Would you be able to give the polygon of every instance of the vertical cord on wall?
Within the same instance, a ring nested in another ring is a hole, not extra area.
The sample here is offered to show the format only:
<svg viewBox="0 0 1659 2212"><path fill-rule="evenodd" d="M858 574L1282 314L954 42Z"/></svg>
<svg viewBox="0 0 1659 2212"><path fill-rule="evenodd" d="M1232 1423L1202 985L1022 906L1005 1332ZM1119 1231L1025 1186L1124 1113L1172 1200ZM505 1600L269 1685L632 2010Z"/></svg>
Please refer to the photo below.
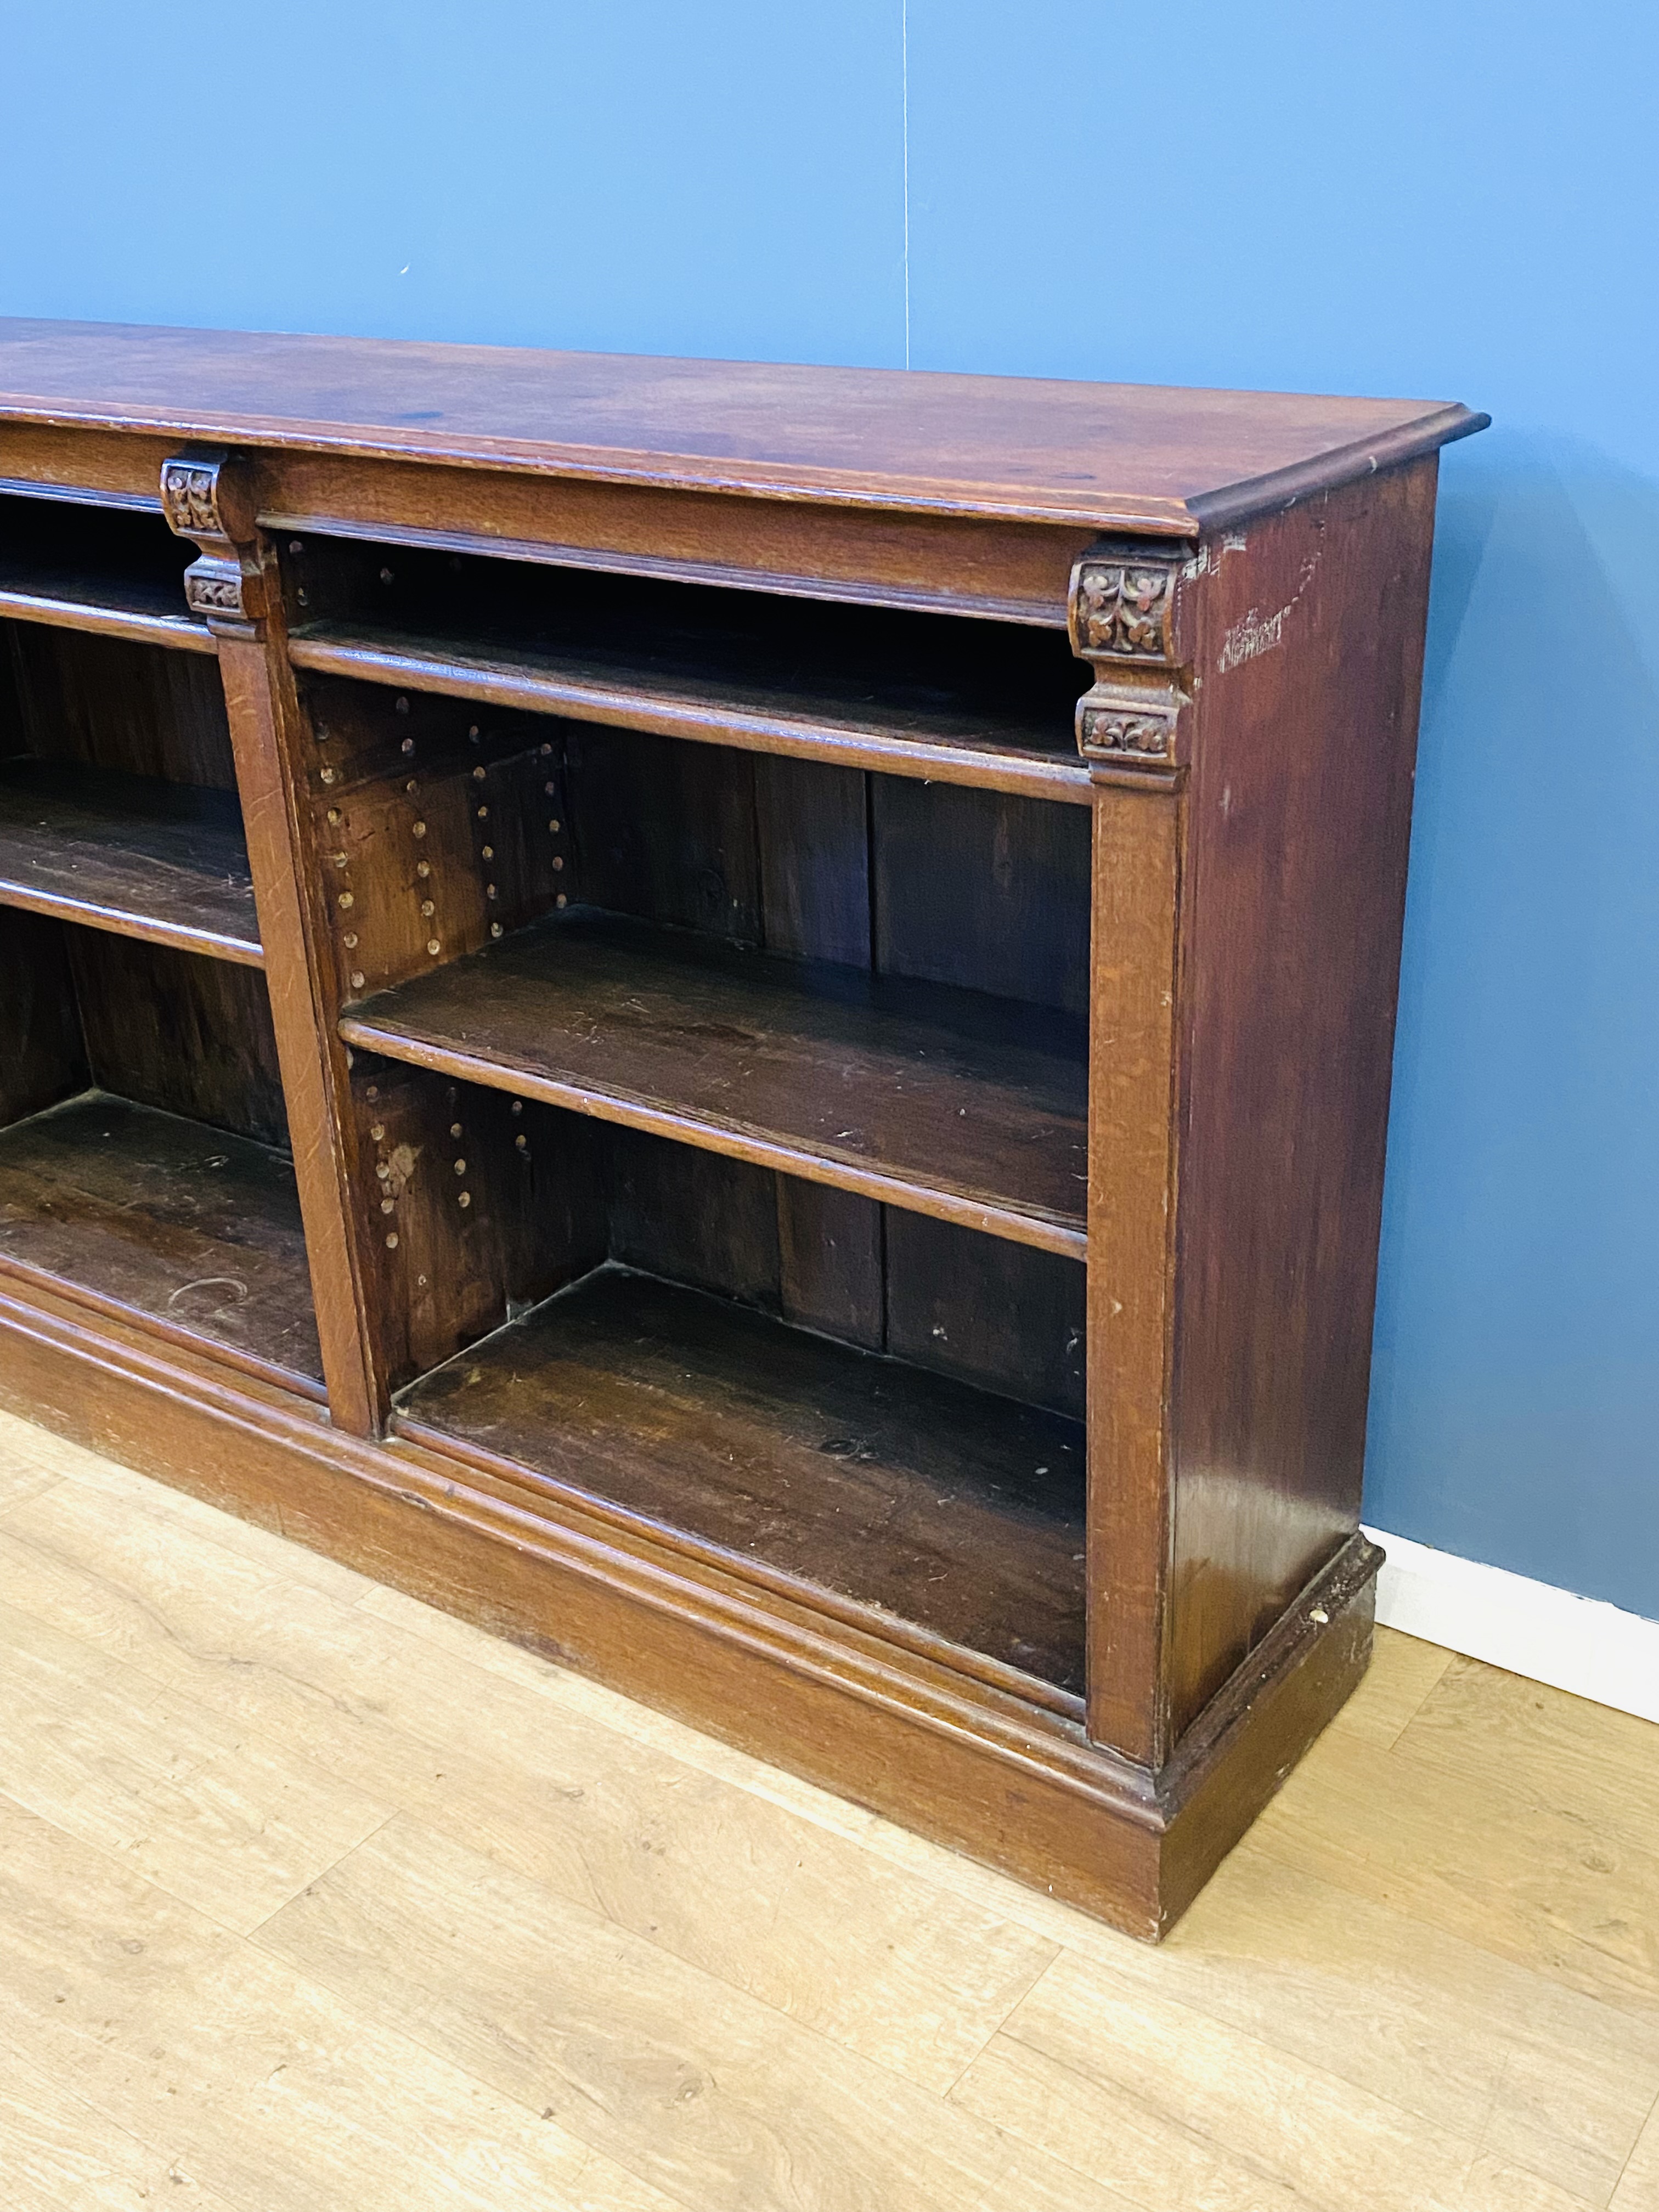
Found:
<svg viewBox="0 0 1659 2212"><path fill-rule="evenodd" d="M908 371L911 364L911 335L909 234L908 160L908 0L901 0L902 40L902 262L904 320L904 366Z"/></svg>

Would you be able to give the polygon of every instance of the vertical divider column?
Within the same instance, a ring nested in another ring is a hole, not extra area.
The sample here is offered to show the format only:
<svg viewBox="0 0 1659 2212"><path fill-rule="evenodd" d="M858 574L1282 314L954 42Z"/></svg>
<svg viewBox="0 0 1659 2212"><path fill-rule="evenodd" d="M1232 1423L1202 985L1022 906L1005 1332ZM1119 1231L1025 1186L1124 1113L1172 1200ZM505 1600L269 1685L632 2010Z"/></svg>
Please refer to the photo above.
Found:
<svg viewBox="0 0 1659 2212"><path fill-rule="evenodd" d="M1087 1286L1087 1729L1091 1738L1156 1771L1170 1755L1169 1652L1175 1470L1173 1461L1175 1236L1177 1188L1181 943L1190 672L1182 649L1182 564L1108 539L1090 550L1073 570L1068 618L1074 652L1094 665L1095 683L1077 706L1077 740L1093 781Z"/></svg>
<svg viewBox="0 0 1659 2212"><path fill-rule="evenodd" d="M388 1409L351 1199L356 1163L345 1051L336 1033L331 949L316 910L317 872L299 801L304 720L289 664L275 553L258 527L248 466L222 453L185 453L162 465L161 501L171 528L198 544L202 556L185 573L187 603L216 635L264 956L264 969L289 1119L329 1403L335 1425L360 1436L378 1433Z"/></svg>
<svg viewBox="0 0 1659 2212"><path fill-rule="evenodd" d="M1177 934L1182 798L1176 793L1096 783L1094 815L1087 1271L1088 1591L1087 1705L1090 1736L1155 1769L1169 1756L1165 1655L1172 1549L1171 1356L1176 1147L1174 1125Z"/></svg>

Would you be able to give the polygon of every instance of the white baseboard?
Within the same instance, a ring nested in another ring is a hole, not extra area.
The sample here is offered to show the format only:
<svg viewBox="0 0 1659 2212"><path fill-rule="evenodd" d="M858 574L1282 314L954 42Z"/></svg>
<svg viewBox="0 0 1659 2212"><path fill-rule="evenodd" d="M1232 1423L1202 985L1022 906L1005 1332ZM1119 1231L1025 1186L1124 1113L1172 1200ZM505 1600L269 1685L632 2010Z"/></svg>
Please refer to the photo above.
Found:
<svg viewBox="0 0 1659 2212"><path fill-rule="evenodd" d="M1659 1622L1496 1567L1465 1559L1404 1538L1369 1528L1364 1531L1389 1555L1379 1578L1376 1618L1381 1624L1608 1706L1659 1723Z"/></svg>

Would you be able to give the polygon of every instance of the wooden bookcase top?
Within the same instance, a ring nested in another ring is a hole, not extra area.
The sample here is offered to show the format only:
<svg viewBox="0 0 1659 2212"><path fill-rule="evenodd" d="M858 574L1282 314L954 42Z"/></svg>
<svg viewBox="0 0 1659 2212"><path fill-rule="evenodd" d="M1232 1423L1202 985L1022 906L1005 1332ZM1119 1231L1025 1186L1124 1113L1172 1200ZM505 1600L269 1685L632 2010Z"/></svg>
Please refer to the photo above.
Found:
<svg viewBox="0 0 1659 2212"><path fill-rule="evenodd" d="M683 359L0 317L0 420L483 468L926 514L1069 524L1177 538L1411 459L1485 426L1488 418L1456 404Z"/></svg>

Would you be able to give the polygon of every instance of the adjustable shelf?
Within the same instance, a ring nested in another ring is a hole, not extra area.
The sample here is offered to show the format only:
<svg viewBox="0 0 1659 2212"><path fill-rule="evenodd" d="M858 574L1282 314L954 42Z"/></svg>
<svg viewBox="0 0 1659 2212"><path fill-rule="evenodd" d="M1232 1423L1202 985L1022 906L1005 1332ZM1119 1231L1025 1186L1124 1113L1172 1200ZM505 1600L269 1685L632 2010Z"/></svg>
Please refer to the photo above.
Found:
<svg viewBox="0 0 1659 2212"><path fill-rule="evenodd" d="M1090 785L1072 732L1080 681L1063 635L1042 629L990 634L983 622L711 589L311 538L295 541L290 656L302 668L673 738L1087 805ZM319 603L339 607L346 618L318 618Z"/></svg>
<svg viewBox="0 0 1659 2212"><path fill-rule="evenodd" d="M765 1577L799 1597L939 1651L975 1654L1007 1687L1030 1677L1059 1693L1058 1709L1076 1714L1084 1685L1084 1434L1082 1423L788 1325L703 1293L608 1264L422 1379L398 1400L398 1426L405 1436L536 1475Z"/></svg>
<svg viewBox="0 0 1659 2212"><path fill-rule="evenodd" d="M0 1273L27 1275L61 1295L157 1329L175 1341L200 1344L245 1370L321 1396L322 1370L294 1174L290 1161L270 1146L95 1090L0 1130Z"/></svg>
<svg viewBox="0 0 1659 2212"><path fill-rule="evenodd" d="M15 759L0 763L0 903L256 967L264 963L240 807L234 793L69 763Z"/></svg>
<svg viewBox="0 0 1659 2212"><path fill-rule="evenodd" d="M0 617L208 654L217 652L211 631L180 610L176 587L72 570L45 571L0 556Z"/></svg>
<svg viewBox="0 0 1659 2212"><path fill-rule="evenodd" d="M0 322L0 1400L458 1611L1147 1937L1166 1929L1364 1671L1379 1559L1358 1526L1392 1043L1438 448L1483 424L1456 405Z"/></svg>
<svg viewBox="0 0 1659 2212"><path fill-rule="evenodd" d="M1073 756L1014 741L1007 721L966 712L859 708L799 687L655 677L623 661L563 658L525 648L491 651L477 641L406 637L399 632L316 625L295 634L291 650L295 666L507 707L567 714L591 722L789 757L1088 805L1088 770Z"/></svg>
<svg viewBox="0 0 1659 2212"><path fill-rule="evenodd" d="M181 575L191 552L170 533L161 516L60 500L0 495L0 617L210 655L217 652L212 632L186 609Z"/></svg>
<svg viewBox="0 0 1659 2212"><path fill-rule="evenodd" d="M483 951L368 1000L341 1020L345 1040L387 1057L701 1146L1077 1259L1085 1251L1087 1051L1079 1020L951 987L782 958L598 912L568 908Z"/></svg>

